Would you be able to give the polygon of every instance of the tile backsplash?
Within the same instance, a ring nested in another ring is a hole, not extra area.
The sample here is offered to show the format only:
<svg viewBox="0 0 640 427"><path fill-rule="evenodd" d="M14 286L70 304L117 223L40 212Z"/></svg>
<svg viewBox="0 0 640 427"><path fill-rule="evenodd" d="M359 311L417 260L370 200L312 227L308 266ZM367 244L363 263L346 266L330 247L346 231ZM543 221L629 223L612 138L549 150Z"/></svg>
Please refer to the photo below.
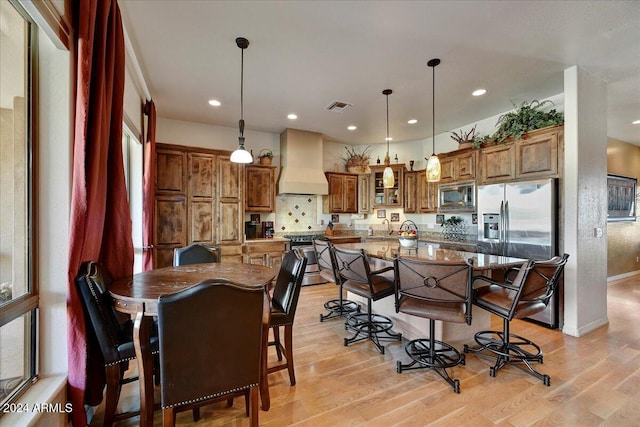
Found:
<svg viewBox="0 0 640 427"><path fill-rule="evenodd" d="M276 197L276 209L275 228L277 233L296 232L306 232L312 230L319 230L324 227L319 224L318 217L318 209L319 197L314 195L280 195Z"/></svg>

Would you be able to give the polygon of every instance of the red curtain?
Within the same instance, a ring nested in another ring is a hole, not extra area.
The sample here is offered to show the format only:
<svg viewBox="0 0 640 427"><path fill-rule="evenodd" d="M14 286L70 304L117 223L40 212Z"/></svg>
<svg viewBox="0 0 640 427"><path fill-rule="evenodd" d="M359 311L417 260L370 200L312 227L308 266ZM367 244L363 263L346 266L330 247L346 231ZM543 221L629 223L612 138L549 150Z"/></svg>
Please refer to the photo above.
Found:
<svg viewBox="0 0 640 427"><path fill-rule="evenodd" d="M76 76L75 97L75 112L72 177L72 198L71 203L67 310L68 318L69 398L74 408L70 418L74 426L86 426L87 421L84 404L95 406L101 401L104 384L104 370L100 353L87 334L82 308L74 281L82 261L99 260L116 279L133 273L133 258L132 229L125 179L122 152L123 99L125 78L124 39L120 12L116 0L87 1L73 0L75 38L74 61L73 67Z"/></svg>
<svg viewBox="0 0 640 427"><path fill-rule="evenodd" d="M147 136L144 148L144 177L143 200L143 270L146 271L153 269L153 231L154 194L155 190L154 185L155 181L155 147L156 141L155 137L156 119L156 112L155 105L152 100L145 103L144 112L148 117L147 126Z"/></svg>

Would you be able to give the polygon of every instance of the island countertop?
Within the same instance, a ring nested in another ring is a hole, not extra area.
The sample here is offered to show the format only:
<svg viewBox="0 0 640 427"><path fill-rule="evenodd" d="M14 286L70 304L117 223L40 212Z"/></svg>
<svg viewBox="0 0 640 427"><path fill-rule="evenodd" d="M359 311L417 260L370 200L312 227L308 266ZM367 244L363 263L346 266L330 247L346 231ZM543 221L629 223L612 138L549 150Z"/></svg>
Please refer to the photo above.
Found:
<svg viewBox="0 0 640 427"><path fill-rule="evenodd" d="M474 259L474 270L485 270L507 268L522 265L527 259L495 255L477 253L438 248L430 246L421 246L409 249L400 247L398 241L394 241L380 241L360 243L348 243L342 244L336 243L336 247L345 249L358 250L363 249L368 256L387 261L392 261L395 255L435 261L456 261Z"/></svg>

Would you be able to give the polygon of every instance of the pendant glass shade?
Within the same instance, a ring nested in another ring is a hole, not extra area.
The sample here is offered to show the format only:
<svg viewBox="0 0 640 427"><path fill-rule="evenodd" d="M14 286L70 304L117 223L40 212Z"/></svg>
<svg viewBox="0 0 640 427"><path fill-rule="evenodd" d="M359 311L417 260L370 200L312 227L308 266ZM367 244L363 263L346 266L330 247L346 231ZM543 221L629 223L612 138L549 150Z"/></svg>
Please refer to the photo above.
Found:
<svg viewBox="0 0 640 427"><path fill-rule="evenodd" d="M393 188L395 184L394 174L392 169L390 169L392 168L388 166L384 169L383 176L383 187L386 188Z"/></svg>
<svg viewBox="0 0 640 427"><path fill-rule="evenodd" d="M234 163L242 163L247 164L253 162L253 158L250 152L245 149L244 144L245 140L244 135L244 129L245 125L243 117L243 62L244 50L249 46L249 41L244 38L240 37L235 40L237 45L241 50L241 117L239 121L239 144L237 149L230 155L230 161Z"/></svg>
<svg viewBox="0 0 640 427"><path fill-rule="evenodd" d="M434 153L428 160L426 170L426 178L427 182L439 182L441 174L441 165L439 159Z"/></svg>
<svg viewBox="0 0 640 427"><path fill-rule="evenodd" d="M441 165L439 160L435 153L435 67L441 63L440 59L436 58L429 60L427 65L433 69L433 87L432 94L433 92L432 103L432 149L433 147L432 156L428 160L426 170L426 182L439 182L441 177Z"/></svg>

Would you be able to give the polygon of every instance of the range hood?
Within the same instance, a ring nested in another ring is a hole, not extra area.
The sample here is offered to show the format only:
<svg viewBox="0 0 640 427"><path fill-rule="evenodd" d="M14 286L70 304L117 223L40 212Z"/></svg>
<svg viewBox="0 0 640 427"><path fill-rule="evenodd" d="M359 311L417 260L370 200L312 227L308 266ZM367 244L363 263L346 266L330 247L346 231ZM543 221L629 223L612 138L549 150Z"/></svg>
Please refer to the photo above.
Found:
<svg viewBox="0 0 640 427"><path fill-rule="evenodd" d="M323 143L322 134L294 129L286 129L280 136L281 173L278 182L278 195L285 194L303 194L328 195L328 184L323 169Z"/></svg>

